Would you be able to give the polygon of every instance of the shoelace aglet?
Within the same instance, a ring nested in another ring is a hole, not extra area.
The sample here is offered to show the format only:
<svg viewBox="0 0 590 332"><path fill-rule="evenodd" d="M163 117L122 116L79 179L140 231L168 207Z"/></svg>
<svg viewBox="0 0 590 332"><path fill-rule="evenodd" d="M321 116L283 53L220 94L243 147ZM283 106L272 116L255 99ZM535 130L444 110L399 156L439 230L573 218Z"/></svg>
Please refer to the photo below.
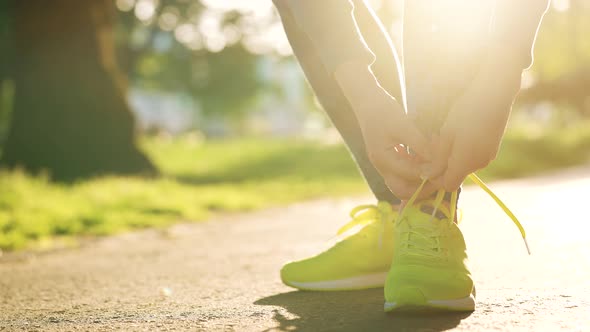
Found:
<svg viewBox="0 0 590 332"><path fill-rule="evenodd" d="M524 228L518 219L506 205L502 201L498 196L494 194L490 188L474 173L473 173L468 176L472 181L480 186L498 205L510 218L520 231L528 253L530 256L531 252L528 243L526 239L526 233Z"/></svg>
<svg viewBox="0 0 590 332"><path fill-rule="evenodd" d="M525 244L528 254L531 255L531 251L527 240L526 237L523 237L523 240Z"/></svg>

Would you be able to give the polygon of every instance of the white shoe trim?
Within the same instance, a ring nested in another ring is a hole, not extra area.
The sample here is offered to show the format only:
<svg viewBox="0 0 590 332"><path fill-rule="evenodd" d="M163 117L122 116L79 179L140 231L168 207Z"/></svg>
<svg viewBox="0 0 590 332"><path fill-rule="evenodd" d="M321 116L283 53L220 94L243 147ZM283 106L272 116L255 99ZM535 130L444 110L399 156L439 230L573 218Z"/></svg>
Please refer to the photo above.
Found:
<svg viewBox="0 0 590 332"><path fill-rule="evenodd" d="M426 302L426 304L417 305L414 307L421 308L430 308L452 310L460 311L475 310L475 299L473 295L469 296L464 298L459 299L445 300L430 300ZM389 311L403 307L411 307L411 305L406 305L400 306L395 302L385 302L384 307L384 311Z"/></svg>
<svg viewBox="0 0 590 332"><path fill-rule="evenodd" d="M377 287L383 287L384 284L387 277L387 271L382 273L377 273L343 279L326 281L310 282L304 282L284 281L288 285L299 289L310 290L338 290L357 289Z"/></svg>

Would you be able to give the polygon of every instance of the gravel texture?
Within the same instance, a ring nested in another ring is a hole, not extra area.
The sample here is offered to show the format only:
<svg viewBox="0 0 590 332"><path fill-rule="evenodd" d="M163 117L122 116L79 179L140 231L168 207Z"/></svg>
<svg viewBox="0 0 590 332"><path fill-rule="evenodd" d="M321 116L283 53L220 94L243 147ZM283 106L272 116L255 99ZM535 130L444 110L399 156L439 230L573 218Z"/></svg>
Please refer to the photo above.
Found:
<svg viewBox="0 0 590 332"><path fill-rule="evenodd" d="M86 243L80 248L37 254L4 254L0 259L0 331L150 331L154 330L269 331L438 331L450 330L471 331L590 331L590 168L582 168L542 177L497 183L491 185L525 223L533 255L528 256L517 230L491 199L474 186L466 188L460 204L463 211L462 229L466 237L478 295L477 310L471 314L409 315L384 315L382 289L353 292L319 293L294 291L280 283L278 272L283 262L310 254L320 249L346 220L348 212L354 205L371 201L368 197L314 201L243 215L226 215L201 224L181 224L164 231L152 230L127 234Z"/></svg>

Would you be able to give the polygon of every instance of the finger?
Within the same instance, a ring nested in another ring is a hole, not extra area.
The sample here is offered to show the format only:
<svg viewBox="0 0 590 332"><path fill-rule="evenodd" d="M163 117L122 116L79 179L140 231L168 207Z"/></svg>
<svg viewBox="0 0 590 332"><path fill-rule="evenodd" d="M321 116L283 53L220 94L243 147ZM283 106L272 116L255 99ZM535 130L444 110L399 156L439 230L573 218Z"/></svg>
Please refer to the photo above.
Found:
<svg viewBox="0 0 590 332"><path fill-rule="evenodd" d="M376 154L371 155L370 159L375 167L383 177L400 177L409 181L415 181L419 179L420 173L419 168L417 163L410 159L405 157L401 153L397 152L393 149L383 151Z"/></svg>
<svg viewBox="0 0 590 332"><path fill-rule="evenodd" d="M432 179L429 179L429 183L438 190L440 189L444 189L444 173Z"/></svg>
<svg viewBox="0 0 590 332"><path fill-rule="evenodd" d="M416 157L416 156L409 153L404 145L400 144L393 146L392 148L398 156L399 157L408 160L417 162Z"/></svg>
<svg viewBox="0 0 590 332"><path fill-rule="evenodd" d="M396 178L390 178L385 180L388 187L394 195L402 200L407 200L411 198L416 192L420 186L422 182L417 182L407 181L402 179ZM440 188L428 182L422 187L422 189L416 198L418 201L430 198L434 192L438 191Z"/></svg>
<svg viewBox="0 0 590 332"><path fill-rule="evenodd" d="M463 173L458 173L450 174L445 176L444 185L445 190L449 192L452 192L458 190L461 185L462 184L469 173L469 171L467 174Z"/></svg>
<svg viewBox="0 0 590 332"><path fill-rule="evenodd" d="M414 165L418 166L425 163L425 161L418 155L411 153L403 144L399 144L395 146L394 145L393 149L396 153L398 157L409 161L413 163L414 163Z"/></svg>
<svg viewBox="0 0 590 332"><path fill-rule="evenodd" d="M396 130L392 133L392 139L397 143L401 143L410 148L412 152L417 154L421 157L427 160L432 159L431 152L430 143L426 138L418 129L413 123L406 118L406 121L402 121L396 125Z"/></svg>
<svg viewBox="0 0 590 332"><path fill-rule="evenodd" d="M408 200L414 194L417 189L419 185L418 183L414 182L407 181L403 179L394 177L390 177L385 179L387 186L396 197L402 200Z"/></svg>
<svg viewBox="0 0 590 332"><path fill-rule="evenodd" d="M448 167L443 177L443 186L446 191L454 191L458 189L468 175L472 172L471 167L465 159L461 158L454 153L449 159Z"/></svg>
<svg viewBox="0 0 590 332"><path fill-rule="evenodd" d="M429 182L426 183L417 197L417 200L422 200L430 198L433 194L434 193L439 190L439 187L438 187L429 181Z"/></svg>
<svg viewBox="0 0 590 332"><path fill-rule="evenodd" d="M453 143L453 136L448 130L443 129L440 134L433 136L434 143L433 156L432 161L426 165L423 169L423 173L430 179L436 178L443 174L446 170L448 166L448 159L452 151Z"/></svg>

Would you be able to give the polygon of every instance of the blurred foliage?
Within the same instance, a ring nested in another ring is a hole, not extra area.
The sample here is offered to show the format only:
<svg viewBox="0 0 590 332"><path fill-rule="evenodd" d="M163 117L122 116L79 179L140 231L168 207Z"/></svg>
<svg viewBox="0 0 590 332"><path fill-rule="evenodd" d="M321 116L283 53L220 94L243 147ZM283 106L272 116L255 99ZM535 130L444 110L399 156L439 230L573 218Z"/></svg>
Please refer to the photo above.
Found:
<svg viewBox="0 0 590 332"><path fill-rule="evenodd" d="M578 71L582 68L590 68L590 40L587 36L590 32L590 3L586 0L555 0L552 7L545 16L539 31L535 49L535 59L534 72L539 80L553 80L565 75Z"/></svg>
<svg viewBox="0 0 590 332"><path fill-rule="evenodd" d="M575 110L579 116L586 117L590 115L590 40L588 36L590 32L590 3L586 0L554 0L540 27L534 53L535 63L525 77L525 86L518 99L521 104L533 104L545 101L554 105L555 109L559 111L567 108Z"/></svg>
<svg viewBox="0 0 590 332"><path fill-rule="evenodd" d="M6 136L8 132L10 122L11 112L13 106L14 86L12 81L8 80L0 80L0 156L2 152L2 145Z"/></svg>
<svg viewBox="0 0 590 332"><path fill-rule="evenodd" d="M12 26L13 19L10 15L8 6L8 2L0 2L0 156L3 141L8 131L10 122L10 116L12 109L14 90L13 82L8 79L10 75L10 70L9 65L12 54L12 34L10 30Z"/></svg>
<svg viewBox="0 0 590 332"><path fill-rule="evenodd" d="M337 197L345 195L366 193L366 187L344 145L325 145L315 141L271 140L252 139L203 142L197 138L188 136L174 139L152 138L144 140L143 145L165 175L161 178L151 179L112 177L99 178L67 185L50 182L46 176L30 176L18 171L0 171L0 186L3 190L0 200L0 248L6 250L52 247L61 242L73 242L76 238L112 234L133 229L152 227L162 228L179 221L201 221L215 213L245 211L325 196ZM486 180L521 176L578 164L588 160L590 145L590 123L580 123L573 129L554 128L541 130L533 127L513 128L507 135L498 158L492 165L480 174Z"/></svg>
<svg viewBox="0 0 590 332"><path fill-rule="evenodd" d="M247 2L236 0L203 0L199 1L177 0L116 0L120 10L119 42L122 62L133 84L139 87L185 93L198 102L205 116L241 116L248 112L257 111L253 104L261 92L272 90L277 83L265 78L260 71L261 61L271 58L277 61L291 54L280 26L280 21L269 0L254 0ZM590 91L590 39L586 38L590 31L590 2L583 0L554 0L539 32L535 50L535 63L525 76L524 89L520 96L517 110L533 111L537 104L546 101L554 105L554 113L564 108L574 108L580 117L590 114ZM385 26L391 29L395 42L399 41L402 0L369 1L377 11ZM142 14L141 8L152 8L154 13Z"/></svg>
<svg viewBox="0 0 590 332"><path fill-rule="evenodd" d="M117 5L120 10L120 18L117 31L120 59L123 68L135 86L146 89L153 89L189 95L194 98L205 116L213 114L231 116L238 116L245 112L261 91L269 86L270 82L266 82L260 74L260 53L268 56L279 55L271 48L256 48L255 35L277 26L279 20L270 6L270 0L266 6L233 3L225 4L229 1L143 0L117 0Z"/></svg>

